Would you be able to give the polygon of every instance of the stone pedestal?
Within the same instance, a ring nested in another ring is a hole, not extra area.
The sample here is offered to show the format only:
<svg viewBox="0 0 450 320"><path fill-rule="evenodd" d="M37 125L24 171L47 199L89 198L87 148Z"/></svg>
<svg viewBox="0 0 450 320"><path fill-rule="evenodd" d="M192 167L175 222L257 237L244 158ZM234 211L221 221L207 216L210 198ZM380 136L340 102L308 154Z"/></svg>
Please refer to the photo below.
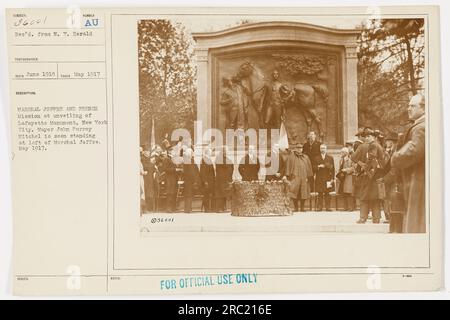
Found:
<svg viewBox="0 0 450 320"><path fill-rule="evenodd" d="M290 209L290 200L287 194L287 186L284 182L278 181L267 182L255 181L252 182L245 181L241 182L233 182L233 190L231 210L232 216L254 217L269 216L285 216L292 215L292 211Z"/></svg>

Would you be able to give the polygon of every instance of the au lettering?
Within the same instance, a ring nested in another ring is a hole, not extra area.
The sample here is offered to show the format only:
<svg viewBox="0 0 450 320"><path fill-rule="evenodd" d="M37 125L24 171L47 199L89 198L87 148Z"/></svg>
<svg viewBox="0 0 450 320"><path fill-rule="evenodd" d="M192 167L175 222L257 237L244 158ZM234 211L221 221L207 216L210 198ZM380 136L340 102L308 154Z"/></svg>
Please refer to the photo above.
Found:
<svg viewBox="0 0 450 320"><path fill-rule="evenodd" d="M85 27L87 27L98 26L99 22L99 19L87 19L85 23Z"/></svg>

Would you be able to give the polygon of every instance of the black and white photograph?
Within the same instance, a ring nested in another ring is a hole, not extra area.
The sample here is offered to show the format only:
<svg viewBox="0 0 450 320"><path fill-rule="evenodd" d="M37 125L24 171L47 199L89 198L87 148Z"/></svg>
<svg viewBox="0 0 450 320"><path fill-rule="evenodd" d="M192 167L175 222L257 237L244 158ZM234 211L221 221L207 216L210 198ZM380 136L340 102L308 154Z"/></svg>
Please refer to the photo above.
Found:
<svg viewBox="0 0 450 320"><path fill-rule="evenodd" d="M0 199L11 221L0 225L11 228L10 237L1 231L3 249L11 296L88 296L143 295L184 297L252 295L270 299L282 295L327 295L365 297L371 300L392 296L406 297L425 290L438 297L445 296L445 222L446 182L450 174L446 168L446 81L445 31L446 20L439 6L412 4L367 4L363 6L325 3L320 0L310 6L292 6L282 2L245 8L245 3L198 7L160 6L139 7L73 6L54 8L9 8L5 10L6 106L8 142L6 157L11 176L2 181L9 185L10 195ZM178 303L168 316L210 318L242 313L243 306L196 309L193 303ZM248 310L255 315L271 316L271 303L261 303Z"/></svg>
<svg viewBox="0 0 450 320"><path fill-rule="evenodd" d="M336 17L329 18L269 20L232 18L211 20L207 25L188 18L181 20L159 19L138 21L139 107L140 147L140 200L141 233L145 234L156 228L154 221L177 219L191 228L207 231L229 231L233 230L366 233L427 233L425 162L427 151L427 123L426 72L427 48L424 18Z"/></svg>

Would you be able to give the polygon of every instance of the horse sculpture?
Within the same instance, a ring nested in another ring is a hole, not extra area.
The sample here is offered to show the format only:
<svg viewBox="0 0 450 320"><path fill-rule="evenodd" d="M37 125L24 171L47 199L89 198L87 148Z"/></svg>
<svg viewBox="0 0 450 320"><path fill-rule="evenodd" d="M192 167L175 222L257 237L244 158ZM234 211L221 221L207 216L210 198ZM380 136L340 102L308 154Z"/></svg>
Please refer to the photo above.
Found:
<svg viewBox="0 0 450 320"><path fill-rule="evenodd" d="M270 80L265 77L260 70L255 67L251 62L247 61L240 65L239 69L235 77L235 81L239 84L248 99L246 114L248 127L257 129L269 126L271 113L270 111L271 95ZM286 84L279 85L279 93L281 100L282 108L281 112L276 113L277 117L281 113L281 120L284 121L285 110L287 106L292 106L301 110L306 120L307 132L311 131L313 123L317 124L319 136L324 138L324 132L321 119L316 109L317 95L323 98L327 104L329 93L327 87L319 84L315 85L311 85L302 83L296 83L292 89ZM280 123L278 120L273 123Z"/></svg>
<svg viewBox="0 0 450 320"><path fill-rule="evenodd" d="M322 122L316 108L317 94L324 99L325 103L327 103L329 94L327 87L323 85L311 85L300 83L296 83L291 90L285 83L280 88L280 95L283 101L285 108L290 105L299 109L302 111L306 121L307 127L307 132L311 131L313 122L317 124L319 136L323 140L324 132Z"/></svg>

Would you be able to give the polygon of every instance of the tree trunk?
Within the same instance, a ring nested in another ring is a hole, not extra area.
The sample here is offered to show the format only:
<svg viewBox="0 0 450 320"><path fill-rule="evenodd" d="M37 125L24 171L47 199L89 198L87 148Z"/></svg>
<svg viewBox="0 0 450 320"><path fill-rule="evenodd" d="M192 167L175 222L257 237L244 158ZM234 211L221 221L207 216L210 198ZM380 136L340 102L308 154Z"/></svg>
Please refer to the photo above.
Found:
<svg viewBox="0 0 450 320"><path fill-rule="evenodd" d="M409 78L411 90L413 95L416 95L417 91L416 86L416 81L414 73L414 67L412 51L411 47L410 40L409 38L405 38L405 41L407 53L407 65L409 74Z"/></svg>

